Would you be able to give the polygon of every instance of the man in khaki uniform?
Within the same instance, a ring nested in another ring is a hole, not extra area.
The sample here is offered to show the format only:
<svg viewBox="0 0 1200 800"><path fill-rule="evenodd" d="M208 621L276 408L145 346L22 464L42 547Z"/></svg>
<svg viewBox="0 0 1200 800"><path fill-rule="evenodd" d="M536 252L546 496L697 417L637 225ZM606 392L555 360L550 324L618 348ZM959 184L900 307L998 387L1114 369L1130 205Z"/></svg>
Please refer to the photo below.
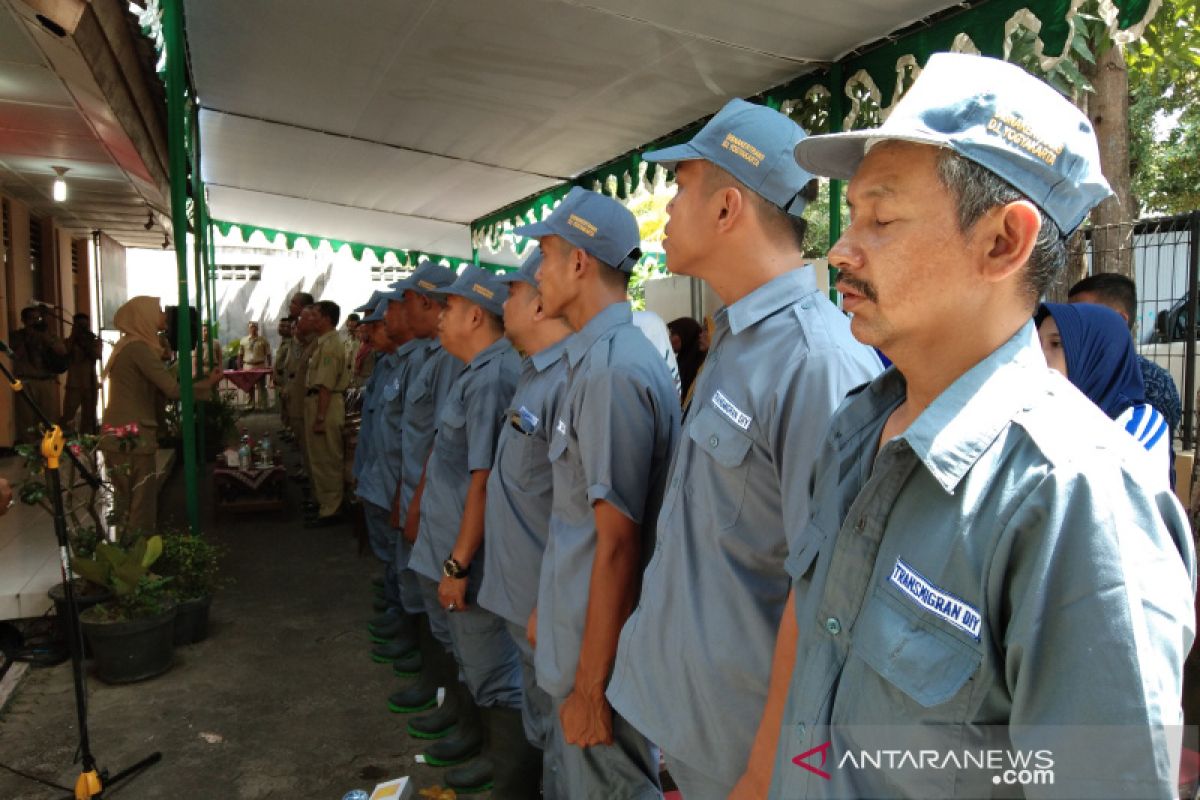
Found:
<svg viewBox="0 0 1200 800"><path fill-rule="evenodd" d="M73 316L73 330L67 341L69 356L65 396L60 424L64 430L71 430L86 434L94 434L98 432L97 411L99 385L97 363L102 355L102 342L90 328L88 315L80 313ZM77 411L80 418L79 426L74 425Z"/></svg>
<svg viewBox="0 0 1200 800"><path fill-rule="evenodd" d="M339 306L331 301L320 301L309 311L317 338L315 348L308 363L304 409L305 430L308 439L309 469L318 513L305 523L306 527L322 527L340 522L344 485L344 450L343 431L345 418L344 397L349 375L344 344L336 329L340 312Z"/></svg>
<svg viewBox="0 0 1200 800"><path fill-rule="evenodd" d="M21 310L22 327L11 336L12 363L15 376L21 380L29 397L50 420L56 420L61 415L61 400L57 376L61 370L53 361L66 361L67 347L62 340L49 331L44 312L40 307L32 306ZM40 422L27 403L17 398L15 409L18 442L39 443L42 436L35 430Z"/></svg>
<svg viewBox="0 0 1200 800"><path fill-rule="evenodd" d="M241 349L242 369L262 369L270 366L271 360L271 354L269 342L259 334L259 328L257 323L251 321L248 326L248 336L243 339ZM267 391L265 381L261 377L249 390L249 405L253 408L265 409L267 405Z"/></svg>
<svg viewBox="0 0 1200 800"><path fill-rule="evenodd" d="M316 337L312 334L311 319L312 296L306 293L299 293L292 298L289 308L295 318L293 345L289 350L286 372L286 395L285 412L289 429L293 432L301 457L301 466L296 478L306 478L308 474L307 438L304 422L304 399L306 390L307 364L315 345Z"/></svg>
<svg viewBox="0 0 1200 800"><path fill-rule="evenodd" d="M294 344L292 329L294 320L290 317L282 317L278 324L278 332L281 338L281 343L274 354L272 384L275 388L281 423L286 428L288 423L287 416L286 391L288 362L290 357L290 351Z"/></svg>

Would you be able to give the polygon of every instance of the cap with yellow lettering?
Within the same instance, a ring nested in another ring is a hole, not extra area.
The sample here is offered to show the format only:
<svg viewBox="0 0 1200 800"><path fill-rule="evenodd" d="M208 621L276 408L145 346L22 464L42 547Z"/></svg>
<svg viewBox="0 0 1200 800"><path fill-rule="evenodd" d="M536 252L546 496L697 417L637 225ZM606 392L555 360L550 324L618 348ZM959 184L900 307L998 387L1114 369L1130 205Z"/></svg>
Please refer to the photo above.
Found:
<svg viewBox="0 0 1200 800"><path fill-rule="evenodd" d="M431 294L445 296L454 295L462 297L476 304L497 316L503 316L503 304L508 294L508 287L498 279L497 275L483 268L471 265L466 267L451 285L433 292Z"/></svg>
<svg viewBox="0 0 1200 800"><path fill-rule="evenodd" d="M588 253L603 263L630 274L642 255L640 233L636 218L624 205L610 197L574 186L550 216L541 222L515 228L514 233L521 236L535 238L551 235L559 236Z"/></svg>
<svg viewBox="0 0 1200 800"><path fill-rule="evenodd" d="M450 268L429 260L424 260L419 262L413 273L408 277L388 285L391 291L383 295L389 300L402 301L404 291L413 291L419 294L429 295L441 289L454 283L456 276L454 271Z"/></svg>
<svg viewBox="0 0 1200 800"><path fill-rule="evenodd" d="M880 128L808 137L797 145L794 156L801 166L817 174L835 178L851 178L868 149L880 141L897 140L948 148L989 170L1024 194L1056 223L1064 236L1077 228L1093 207L1113 193L1102 174L1095 131L1084 113L1051 87L1017 66L995 59L967 54L941 53L933 54L916 81Z"/></svg>
<svg viewBox="0 0 1200 800"><path fill-rule="evenodd" d="M644 154L643 160L674 168L677 163L690 160L706 160L725 170L750 189L793 216L800 216L807 202L800 193L814 177L798 167L794 156L795 146L806 137L803 130L785 115L768 107L734 99L725 105L689 142Z"/></svg>

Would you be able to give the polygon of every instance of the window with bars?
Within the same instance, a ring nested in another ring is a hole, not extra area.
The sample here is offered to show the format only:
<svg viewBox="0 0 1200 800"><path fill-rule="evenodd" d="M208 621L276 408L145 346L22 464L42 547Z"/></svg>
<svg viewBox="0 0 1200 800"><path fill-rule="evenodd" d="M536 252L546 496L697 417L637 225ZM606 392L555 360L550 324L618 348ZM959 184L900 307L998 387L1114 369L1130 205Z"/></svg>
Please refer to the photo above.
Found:
<svg viewBox="0 0 1200 800"><path fill-rule="evenodd" d="M216 266L216 276L219 281L260 281L263 268L261 264L240 265L234 264L221 264Z"/></svg>
<svg viewBox="0 0 1200 800"><path fill-rule="evenodd" d="M391 283L407 277L411 274L412 270L408 267L393 265L375 265L371 267L371 281L377 283Z"/></svg>

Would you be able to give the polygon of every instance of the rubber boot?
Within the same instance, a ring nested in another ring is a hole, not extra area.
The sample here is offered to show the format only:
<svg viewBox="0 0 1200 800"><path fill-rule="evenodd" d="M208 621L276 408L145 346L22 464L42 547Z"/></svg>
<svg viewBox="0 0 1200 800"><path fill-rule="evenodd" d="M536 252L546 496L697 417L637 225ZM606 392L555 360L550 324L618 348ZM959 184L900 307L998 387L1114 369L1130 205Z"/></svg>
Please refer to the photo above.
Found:
<svg viewBox="0 0 1200 800"><path fill-rule="evenodd" d="M455 685L457 669L449 674L442 674L445 650L430 631L426 615L422 614L418 616L418 627L420 651L423 667L420 675L415 683L389 696L388 701L388 708L395 713L412 713L426 710L436 705L438 687L442 685Z"/></svg>
<svg viewBox="0 0 1200 800"><path fill-rule="evenodd" d="M446 787L454 790L457 795L477 794L492 789L494 798L500 796L495 794L494 777L495 768L490 756L486 753L479 756L462 765L448 769L443 779ZM530 796L536 800L537 794Z"/></svg>
<svg viewBox="0 0 1200 800"><path fill-rule="evenodd" d="M439 767L452 766L463 763L480 753L483 746L483 727L478 709L466 688L459 686L459 719L452 733L448 736L435 742L424 753L426 764Z"/></svg>
<svg viewBox="0 0 1200 800"><path fill-rule="evenodd" d="M393 666L393 672L396 676L405 678L418 677L422 670L423 664L423 660L419 649L391 662Z"/></svg>
<svg viewBox="0 0 1200 800"><path fill-rule="evenodd" d="M390 617L386 621L377 623L373 621L367 624L371 641L377 643L386 643L407 635L409 639L415 643L415 626L409 615L402 611L387 613L375 618Z"/></svg>
<svg viewBox="0 0 1200 800"><path fill-rule="evenodd" d="M486 737L489 743L488 752L494 765L491 800L535 800L540 796L543 762L543 752L530 743L526 737L520 709L493 707L485 710ZM447 775L447 785L453 787Z"/></svg>
<svg viewBox="0 0 1200 800"><path fill-rule="evenodd" d="M378 663L390 663L420 648L419 634L416 622L411 615L404 613L396 615L396 623L393 628L394 634L389 639L373 647L371 653L372 660ZM376 641L376 637L372 634L372 640Z"/></svg>
<svg viewBox="0 0 1200 800"><path fill-rule="evenodd" d="M459 720L462 703L461 685L455 680L446 687L445 697L442 704L427 713L411 718L406 726L408 734L416 738L429 740L442 739L450 734Z"/></svg>

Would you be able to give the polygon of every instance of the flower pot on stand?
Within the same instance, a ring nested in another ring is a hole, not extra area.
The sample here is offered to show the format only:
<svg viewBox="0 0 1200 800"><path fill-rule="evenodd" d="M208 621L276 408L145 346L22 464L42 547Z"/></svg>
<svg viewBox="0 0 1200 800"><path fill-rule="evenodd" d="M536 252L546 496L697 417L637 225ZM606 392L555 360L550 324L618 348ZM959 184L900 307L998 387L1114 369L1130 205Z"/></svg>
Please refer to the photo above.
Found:
<svg viewBox="0 0 1200 800"><path fill-rule="evenodd" d="M212 594L200 598L181 601L176 605L177 611L174 624L174 642L176 646L187 645L200 642L207 638L209 616L212 600Z"/></svg>
<svg viewBox="0 0 1200 800"><path fill-rule="evenodd" d="M174 632L176 607L172 606L157 615L117 621L104 621L95 608L81 615L84 633L91 646L96 674L103 682L116 684L135 682L159 675L169 669L173 662Z"/></svg>

